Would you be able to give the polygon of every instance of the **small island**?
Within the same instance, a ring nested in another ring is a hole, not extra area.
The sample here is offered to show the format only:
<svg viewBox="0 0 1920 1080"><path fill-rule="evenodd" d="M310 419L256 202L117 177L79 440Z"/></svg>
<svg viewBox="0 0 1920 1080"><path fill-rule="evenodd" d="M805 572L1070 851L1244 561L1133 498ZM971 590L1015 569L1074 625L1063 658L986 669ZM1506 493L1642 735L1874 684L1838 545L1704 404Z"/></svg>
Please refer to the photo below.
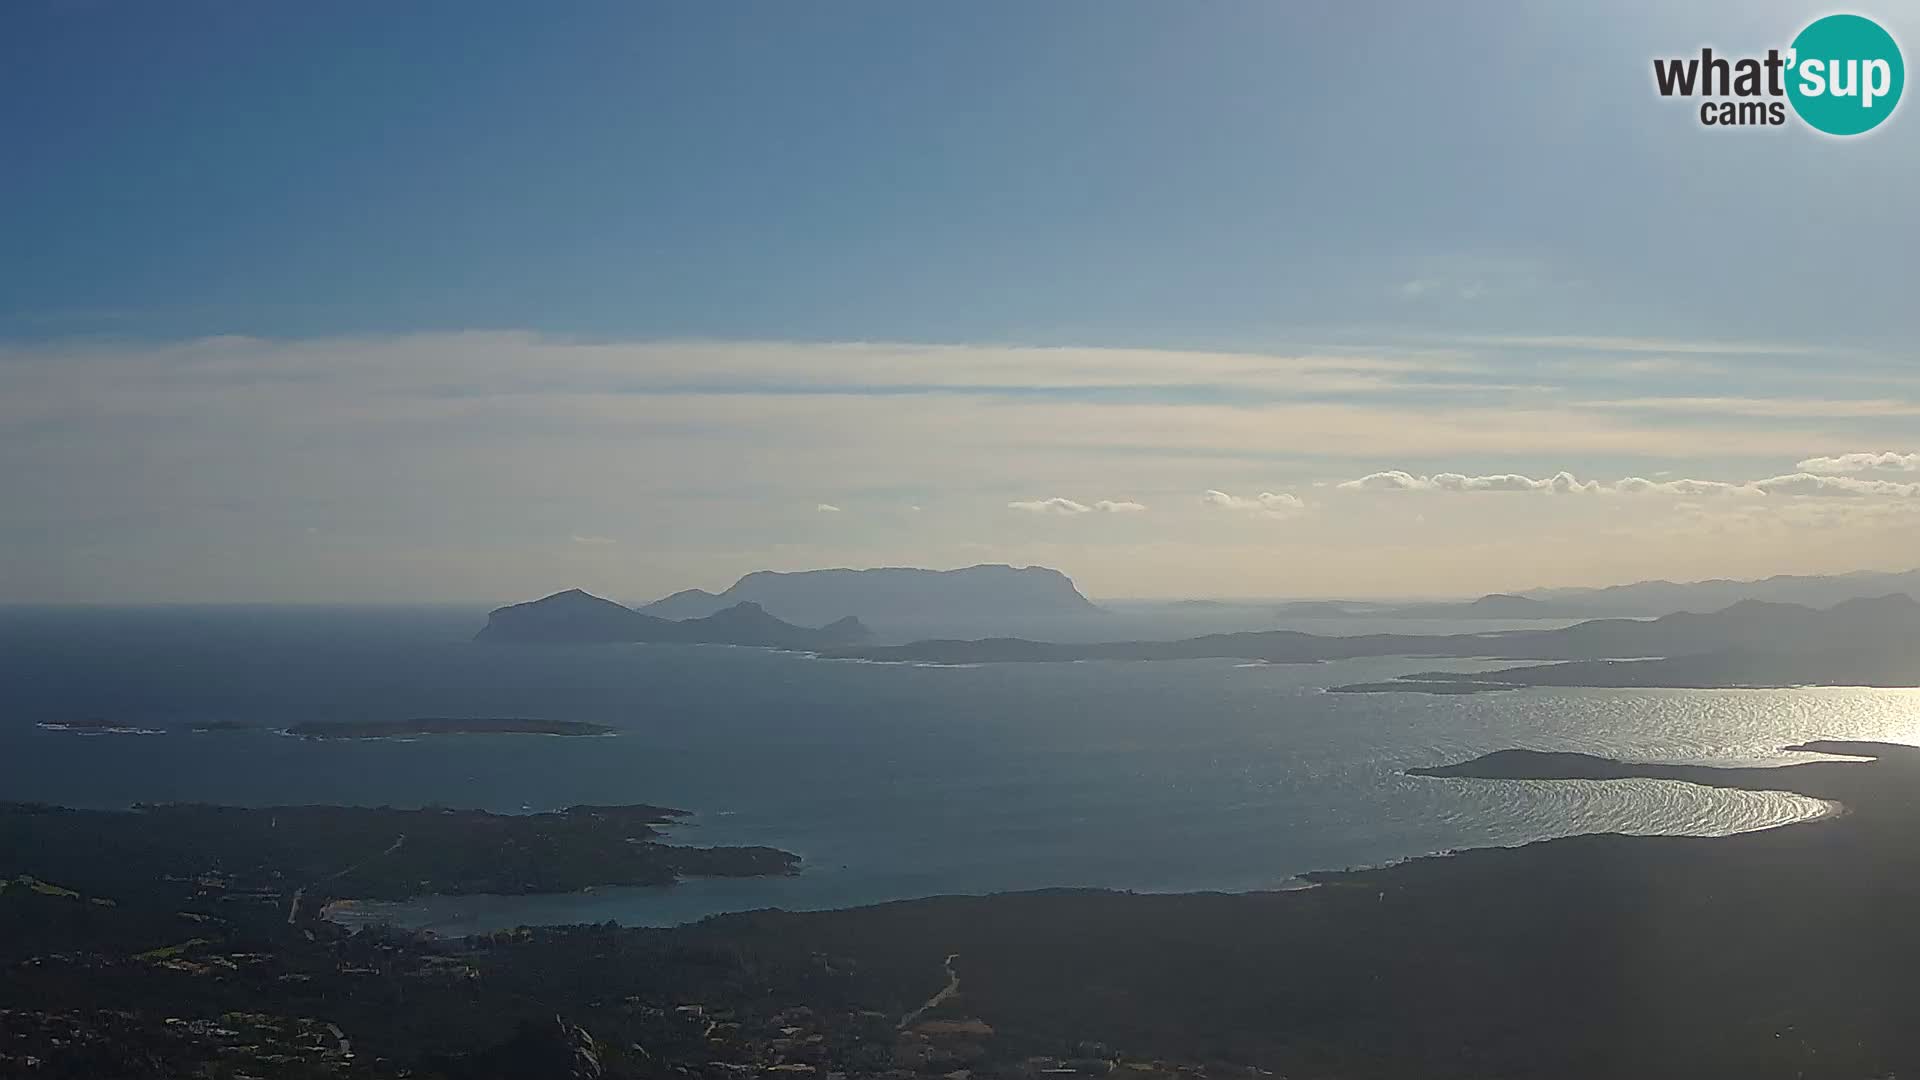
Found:
<svg viewBox="0 0 1920 1080"><path fill-rule="evenodd" d="M617 729L592 722L517 718L463 718L425 717L388 721L315 721L293 724L285 729L287 734L311 739L373 739L428 735L436 736L482 734L528 734L579 737L613 735Z"/></svg>
<svg viewBox="0 0 1920 1080"><path fill-rule="evenodd" d="M1453 696L1517 690L1523 687L1510 683L1484 681L1467 678L1457 679L1442 679L1423 676L1409 675L1386 681L1357 683L1329 687L1326 692L1348 694L1371 693L1418 693Z"/></svg>
<svg viewBox="0 0 1920 1080"><path fill-rule="evenodd" d="M98 717L85 717L59 720L40 721L35 725L42 730L75 732L85 734L163 734L161 730L113 719Z"/></svg>

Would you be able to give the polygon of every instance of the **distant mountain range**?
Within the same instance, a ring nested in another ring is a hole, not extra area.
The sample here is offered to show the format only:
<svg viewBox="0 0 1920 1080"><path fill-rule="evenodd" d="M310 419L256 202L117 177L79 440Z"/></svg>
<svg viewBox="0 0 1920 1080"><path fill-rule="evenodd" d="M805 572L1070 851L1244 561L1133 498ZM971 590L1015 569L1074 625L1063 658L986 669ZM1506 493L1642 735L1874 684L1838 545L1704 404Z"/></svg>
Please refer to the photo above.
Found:
<svg viewBox="0 0 1920 1080"><path fill-rule="evenodd" d="M1395 605L1361 601L1325 600L1285 602L1275 608L1275 615L1285 618L1348 618L1457 619L1518 620L1535 619L1568 619L1589 617L1597 612L1578 603L1554 601L1510 594L1490 594L1471 601L1421 602Z"/></svg>
<svg viewBox="0 0 1920 1080"><path fill-rule="evenodd" d="M1348 691L1477 692L1531 686L1643 686L1920 685L1920 604L1907 594L1848 599L1826 608L1747 599L1710 613L1676 612L1652 619L1603 618L1551 629L1429 635L1398 633L1333 636L1286 630L1222 633L1175 640L1062 643L1008 637L965 640L925 640L902 645L864 645L870 634L859 618L847 615L816 629L787 622L746 600L706 616L675 620L649 615L576 589L495 610L475 640L486 642L574 644L618 642L707 643L803 650L834 658L899 662L966 663L1200 659L1211 658L1303 663L1385 656L1475 658L1533 662L1526 666L1470 674L1428 671L1392 681L1335 688ZM1513 611L1515 597L1492 597L1490 606Z"/></svg>
<svg viewBox="0 0 1920 1080"><path fill-rule="evenodd" d="M1592 620L1557 629L1445 635L1381 634L1326 636L1290 630L1226 633L1169 641L1054 643L1014 638L932 641L828 650L824 655L886 661L953 663L1198 659L1213 658L1302 663L1380 656L1484 658L1537 661L1599 661L1557 678L1562 685L1614 685L1589 681L1633 658L1670 658L1669 668L1645 669L1633 685L1749 685L1773 664L1790 683L1920 685L1920 603L1904 594L1846 600L1825 610L1749 599L1708 614L1681 612L1650 620L1618 618ZM1510 685L1550 682L1560 667L1514 669L1471 679ZM1720 682L1698 674L1691 681L1659 682L1660 676L1679 678L1689 658L1717 657Z"/></svg>
<svg viewBox="0 0 1920 1080"><path fill-rule="evenodd" d="M865 640L870 632L859 619L848 615L816 629L784 622L753 602L736 603L703 617L675 620L649 615L574 588L533 601L495 609L474 640L487 642L566 644L635 642L720 644L808 650L848 645Z"/></svg>
<svg viewBox="0 0 1920 1080"><path fill-rule="evenodd" d="M981 565L942 571L913 568L828 569L793 572L759 571L745 575L720 594L689 588L640 607L636 610L658 618L677 620L702 618L741 602L755 603L772 615L798 623L818 623L850 614L864 618L903 618L918 617L969 618L1085 614L1099 611L1059 570L1036 566Z"/></svg>
<svg viewBox="0 0 1920 1080"><path fill-rule="evenodd" d="M1525 597L1560 607L1572 607L1590 614L1655 614L1679 611L1716 611L1743 600L1759 600L1827 608L1847 600L1901 593L1920 595L1920 569L1891 572L1870 571L1836 575L1801 576L1781 575L1755 580L1716 579L1677 583L1660 579L1600 588L1566 588L1527 590Z"/></svg>
<svg viewBox="0 0 1920 1080"><path fill-rule="evenodd" d="M1781 575L1759 580L1716 579L1684 583L1656 580L1599 588L1560 588L1531 590L1523 594L1495 593L1470 601L1439 601L1396 604L1373 601L1312 600L1281 603L1274 612L1282 618L1411 618L1517 620L1532 619L1581 619L1612 616L1651 616L1675 612L1713 612L1748 599L1825 608L1848 600L1904 593L1920 595L1920 570L1895 572L1863 572L1840 575L1812 576Z"/></svg>

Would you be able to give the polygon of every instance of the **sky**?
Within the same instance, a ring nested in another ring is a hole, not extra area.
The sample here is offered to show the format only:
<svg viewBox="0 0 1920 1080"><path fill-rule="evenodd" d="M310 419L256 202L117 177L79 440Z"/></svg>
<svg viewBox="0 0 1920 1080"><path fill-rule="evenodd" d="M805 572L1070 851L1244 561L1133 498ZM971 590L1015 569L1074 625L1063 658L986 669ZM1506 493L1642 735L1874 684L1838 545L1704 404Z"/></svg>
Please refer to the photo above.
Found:
<svg viewBox="0 0 1920 1080"><path fill-rule="evenodd" d="M1569 5L1042 3L134 3L16 0L0 14L0 602L496 602L577 586L630 602L764 568L999 563L1055 565L1097 597L1449 596L1550 585L1911 567L1920 511L1920 309L1913 301L1920 125L1909 103L1870 135L1836 140L1803 127L1714 129L1652 88L1653 57L1762 54L1829 9L1791 2ZM1858 6L1904 42L1920 41L1920 4Z"/></svg>

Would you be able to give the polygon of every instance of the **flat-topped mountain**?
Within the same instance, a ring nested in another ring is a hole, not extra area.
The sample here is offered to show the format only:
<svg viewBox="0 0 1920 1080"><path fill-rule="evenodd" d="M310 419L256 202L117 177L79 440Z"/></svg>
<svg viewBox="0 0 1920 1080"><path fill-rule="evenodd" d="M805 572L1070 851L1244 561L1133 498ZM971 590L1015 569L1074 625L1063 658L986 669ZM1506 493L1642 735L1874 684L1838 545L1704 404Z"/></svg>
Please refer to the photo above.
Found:
<svg viewBox="0 0 1920 1080"><path fill-rule="evenodd" d="M856 617L846 616L819 628L796 625L773 616L756 603L740 601L703 617L675 620L648 615L573 588L537 600L495 609L474 640L488 642L571 644L588 643L667 643L722 644L806 650L855 644L869 637L867 628Z"/></svg>
<svg viewBox="0 0 1920 1080"><path fill-rule="evenodd" d="M980 618L1093 613L1098 610L1059 570L1036 566L980 565L952 570L932 570L915 568L827 569L792 572L759 571L743 576L724 592L717 594L698 589L684 590L640 607L638 611L658 618L685 619L704 617L740 602L754 602L776 617L799 623L819 623L851 614L863 618Z"/></svg>

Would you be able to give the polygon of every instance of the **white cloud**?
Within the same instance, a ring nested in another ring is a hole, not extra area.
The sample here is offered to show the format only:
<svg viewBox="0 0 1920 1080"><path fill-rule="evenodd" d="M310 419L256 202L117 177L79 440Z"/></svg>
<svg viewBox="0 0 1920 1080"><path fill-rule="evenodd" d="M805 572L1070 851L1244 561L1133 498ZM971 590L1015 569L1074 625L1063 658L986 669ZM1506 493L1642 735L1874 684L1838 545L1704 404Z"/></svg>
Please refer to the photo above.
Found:
<svg viewBox="0 0 1920 1080"><path fill-rule="evenodd" d="M1752 486L1768 494L1835 496L1850 497L1873 496L1906 498L1920 496L1920 483L1901 483L1852 477L1817 475L1803 472L1753 481Z"/></svg>
<svg viewBox="0 0 1920 1080"><path fill-rule="evenodd" d="M1418 491L1587 493L1599 491L1602 486L1595 482L1581 482L1570 473L1563 471L1545 479L1535 479L1517 474L1498 474L1477 476L1449 473L1417 476L1404 471L1395 470L1375 473L1337 485L1339 489L1353 491Z"/></svg>
<svg viewBox="0 0 1920 1080"><path fill-rule="evenodd" d="M1717 481L1683 478L1654 480L1641 477L1628 477L1614 483L1609 490L1623 494L1645 494L1668 495L1686 498L1715 495L1738 494L1764 494L1760 490L1749 485Z"/></svg>
<svg viewBox="0 0 1920 1080"><path fill-rule="evenodd" d="M1481 335L1458 338L1461 342L1502 348L1551 349L1622 353L1655 352L1710 354L1739 354L1792 356L1814 354L1825 350L1806 345L1781 343L1664 339L1611 336L1573 335Z"/></svg>
<svg viewBox="0 0 1920 1080"><path fill-rule="evenodd" d="M1221 588L1237 574L1277 592L1301 587L1292 566L1344 566L1325 587L1407 589L1465 566L1490 585L1727 570L1725 544L1625 547L1605 532L1632 519L1588 499L1510 508L1464 498L1403 508L1334 490L1334 482L1392 463L1551 462L1701 493L1646 500L1641 521L1668 521L1667 502L1695 497L1722 512L1846 515L1865 524L1849 545L1741 549L1742 569L1764 572L1911 560L1890 524L1920 519L1920 500L1886 498L1904 489L1779 479L1812 450L1912 446L1909 416L1774 417L1586 408L1584 384L1483 393L1491 373L1453 348L1289 356L1121 349L770 343L574 342L527 334L459 333L359 339L0 344L0 598L502 598L545 585L559 565L621 596L726 582L752 568L956 559L1053 562L1099 574L1102 588ZM824 478L855 506L800 537L765 509L787 499L798 514ZM955 527L955 506L1001 507L1015 499L1038 505L1058 529L1009 510ZM1301 529L1224 529L1233 507L1250 520L1301 515ZM1479 465L1454 480L1406 473L1433 486L1496 489ZM648 545L648 560L617 560L589 534ZM1406 392L1426 380L1476 392L1441 401ZM1447 543L1399 534L1418 509ZM1845 395L1871 402L1905 394L1879 382ZM1856 474L1860 481L1920 480L1885 468ZM1529 473L1505 487L1553 490ZM925 499L926 512L870 513ZM536 508L502 519L502 503ZM1636 383L1617 399L1660 390ZM1829 392L1809 378L1804 398ZM1222 493L1198 504L1202 483Z"/></svg>
<svg viewBox="0 0 1920 1080"><path fill-rule="evenodd" d="M1588 401L1581 403L1584 408L1760 418L1876 418L1920 416L1920 402L1901 398L1845 399L1772 397L1734 397L1682 396L1678 397L1643 397Z"/></svg>
<svg viewBox="0 0 1920 1080"><path fill-rule="evenodd" d="M1844 475L1879 471L1894 472L1920 472L1920 453L1870 452L1856 452L1836 456L1814 457L1797 462L1795 468L1801 472L1828 475Z"/></svg>
<svg viewBox="0 0 1920 1080"><path fill-rule="evenodd" d="M821 513L839 513L843 511L839 506L823 502L816 505L815 510Z"/></svg>
<svg viewBox="0 0 1920 1080"><path fill-rule="evenodd" d="M606 536L574 534L570 538L573 543L582 545L601 546L617 544L617 540Z"/></svg>
<svg viewBox="0 0 1920 1080"><path fill-rule="evenodd" d="M1730 482L1687 478L1655 480L1633 476L1611 482L1581 481L1566 470L1539 480L1515 473L1472 476L1455 473L1416 475L1399 470L1374 473L1336 485L1339 490L1355 492L1523 492L1557 494L1650 494L1690 497L1717 495L1748 495L1903 498L1920 496L1920 483L1907 483L1798 472L1742 482Z"/></svg>
<svg viewBox="0 0 1920 1080"><path fill-rule="evenodd" d="M1306 503L1298 497L1289 493L1262 492L1256 496L1248 497L1237 496L1215 489L1209 489L1201 497L1204 503L1231 511L1249 513L1259 516L1277 519L1282 519L1299 515L1306 510Z"/></svg>
<svg viewBox="0 0 1920 1080"><path fill-rule="evenodd" d="M1123 514L1144 512L1148 507L1136 501L1102 499L1089 504L1062 497L1015 501L1008 504L1009 509L1036 514L1078 515L1092 513L1106 513Z"/></svg>
<svg viewBox="0 0 1920 1080"><path fill-rule="evenodd" d="M1076 515L1092 512L1093 507L1061 496L1044 499L1015 501L1008 503L1008 508L1026 513Z"/></svg>
<svg viewBox="0 0 1920 1080"><path fill-rule="evenodd" d="M1637 477L1627 478L1606 486L1606 490L1626 494L1658 494L1688 497L1708 495L1757 495L1835 497L1851 498L1868 497L1906 498L1920 496L1920 483L1902 483L1800 472L1736 483L1694 479L1683 479L1656 481Z"/></svg>

